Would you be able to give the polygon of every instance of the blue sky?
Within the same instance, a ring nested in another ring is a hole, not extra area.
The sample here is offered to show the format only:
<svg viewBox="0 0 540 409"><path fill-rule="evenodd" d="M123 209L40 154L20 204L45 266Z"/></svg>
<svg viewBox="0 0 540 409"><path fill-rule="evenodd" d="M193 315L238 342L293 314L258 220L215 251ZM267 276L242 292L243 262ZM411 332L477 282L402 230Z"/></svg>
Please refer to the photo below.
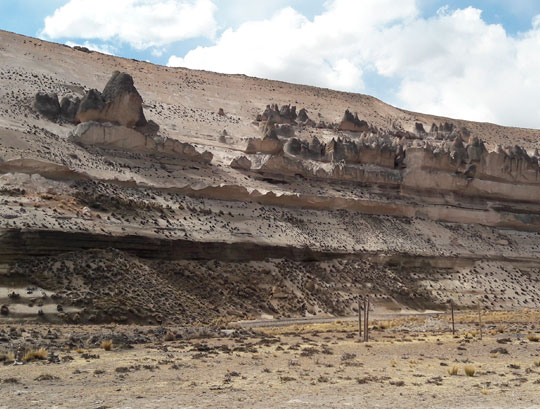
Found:
<svg viewBox="0 0 540 409"><path fill-rule="evenodd" d="M197 68L229 73L239 73L373 95L389 103L412 110L509 125L540 128L540 108L535 101L540 89L540 57L536 57L540 48L540 1L530 0L460 0L451 2L438 0L279 0L260 2L245 0L0 0L0 29L72 45L77 44L125 57L149 61L157 64Z"/></svg>

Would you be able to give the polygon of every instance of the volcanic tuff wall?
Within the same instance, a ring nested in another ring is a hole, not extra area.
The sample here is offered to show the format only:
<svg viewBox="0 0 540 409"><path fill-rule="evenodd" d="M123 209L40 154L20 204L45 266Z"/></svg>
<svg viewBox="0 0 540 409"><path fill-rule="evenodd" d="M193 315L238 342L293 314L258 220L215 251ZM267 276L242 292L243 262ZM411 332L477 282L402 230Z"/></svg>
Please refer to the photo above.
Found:
<svg viewBox="0 0 540 409"><path fill-rule="evenodd" d="M67 274L77 276L96 265L101 253L114 260L115 253L107 253L109 247L120 251L134 265L163 262L167 272L183 260L201 268L201 286L216 272L210 260L220 260L225 268L242 270L245 278L253 268L263 274L267 262L273 272L289 261L289 270L278 271L284 286L269 293L250 282L277 305L278 294L304 294L292 310L276 310L275 314L337 311L349 314L354 306L353 293L372 292L404 305L440 305L447 297L470 306L475 274L482 275L482 285L494 285L487 297L496 306L539 305L540 191L537 147L540 131L495 126L402 111L369 97L250 78L168 68L92 53L0 32L0 189L0 271L6 275L19 274L32 283L34 267L46 276L51 268L58 272L57 281L43 280L62 293L66 303L77 301L62 287ZM322 272L316 293L311 290L310 267ZM503 286L515 286L516 295L504 294ZM286 280L303 270L294 286ZM490 273L502 280L499 286L489 281ZM341 299L338 310L331 306L331 299ZM62 274L56 264L64 262L69 264ZM362 266L362 274L355 275L356 266ZM265 106L269 99L281 103ZM422 278L406 281L416 273ZM235 286L249 292L242 282Z"/></svg>

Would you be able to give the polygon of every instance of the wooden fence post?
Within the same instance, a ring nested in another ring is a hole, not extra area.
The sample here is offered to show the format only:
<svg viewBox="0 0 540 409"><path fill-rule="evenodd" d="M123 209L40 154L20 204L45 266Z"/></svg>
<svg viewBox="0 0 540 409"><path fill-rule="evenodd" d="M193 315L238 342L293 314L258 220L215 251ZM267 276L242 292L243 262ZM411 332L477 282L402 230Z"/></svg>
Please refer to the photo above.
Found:
<svg viewBox="0 0 540 409"><path fill-rule="evenodd" d="M364 342L368 342L369 340L369 326L368 328L369 322L369 296L365 296L364 306L365 310L364 311Z"/></svg>
<svg viewBox="0 0 540 409"><path fill-rule="evenodd" d="M481 317L481 311L480 302L479 300L477 305L478 313L478 319L480 334L480 340L482 340L483 336L482 322Z"/></svg>
<svg viewBox="0 0 540 409"><path fill-rule="evenodd" d="M359 336L360 342L362 339L362 320L361 316L362 312L361 306L360 295L358 298L358 326Z"/></svg>
<svg viewBox="0 0 540 409"><path fill-rule="evenodd" d="M450 302L451 306L451 310L452 326L452 333L454 337L455 335L455 324L454 311L454 307L452 299Z"/></svg>

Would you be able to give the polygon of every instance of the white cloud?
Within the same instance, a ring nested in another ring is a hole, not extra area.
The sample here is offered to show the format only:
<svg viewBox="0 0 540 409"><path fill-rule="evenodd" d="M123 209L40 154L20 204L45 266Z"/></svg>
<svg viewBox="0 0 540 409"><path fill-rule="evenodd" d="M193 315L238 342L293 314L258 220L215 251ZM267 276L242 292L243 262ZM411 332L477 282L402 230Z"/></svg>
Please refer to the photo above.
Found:
<svg viewBox="0 0 540 409"><path fill-rule="evenodd" d="M100 45L92 43L86 40L83 44L70 41L67 41L65 44L71 47L80 46L88 48L90 50L96 51L104 54L113 55L117 52L117 49L113 46L106 44Z"/></svg>
<svg viewBox="0 0 540 409"><path fill-rule="evenodd" d="M171 56L167 65L211 70L228 73L240 73L340 89L360 91L364 88L362 77L363 68L361 43L357 39L369 37L378 25L390 24L398 19L414 17L417 13L413 0L403 0L397 3L391 0L365 0L361 2L346 0L335 0L325 4L325 11L311 21L289 7L285 8L273 15L270 19L243 23L237 30L228 29L224 31L214 46L197 48L189 52L183 57Z"/></svg>
<svg viewBox="0 0 540 409"><path fill-rule="evenodd" d="M513 36L508 34L503 26L484 22L480 10L471 7L455 10L445 7L429 18L420 17L416 0L333 0L325 2L324 11L311 20L290 8L284 8L266 20L244 22L236 29L225 30L212 46L195 48L182 57L171 56L168 65L250 75L352 91L373 91L367 78L373 79L373 75L388 78L398 85L395 100L387 101L411 110L482 121L489 121L510 125L540 128L540 106L537 102L540 88L540 16L533 17L529 31Z"/></svg>
<svg viewBox="0 0 540 409"><path fill-rule="evenodd" d="M213 38L216 30L214 15L216 8L211 0L71 0L66 4L55 11L52 16L46 17L42 36L49 39L68 38L111 40L125 42L138 49L145 49L151 47L158 47L189 38L204 37Z"/></svg>

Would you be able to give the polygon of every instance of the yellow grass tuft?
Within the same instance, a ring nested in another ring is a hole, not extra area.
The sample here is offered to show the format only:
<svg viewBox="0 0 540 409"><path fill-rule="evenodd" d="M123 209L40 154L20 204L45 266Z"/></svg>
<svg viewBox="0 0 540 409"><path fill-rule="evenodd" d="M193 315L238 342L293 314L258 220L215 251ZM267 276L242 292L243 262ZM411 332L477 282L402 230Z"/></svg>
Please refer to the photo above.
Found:
<svg viewBox="0 0 540 409"><path fill-rule="evenodd" d="M458 366L453 365L455 366L452 367L447 369L448 373L450 376L454 376L458 374L459 369Z"/></svg>
<svg viewBox="0 0 540 409"><path fill-rule="evenodd" d="M527 338L530 342L540 342L540 336L539 336L535 334L529 334Z"/></svg>
<svg viewBox="0 0 540 409"><path fill-rule="evenodd" d="M13 352L8 352L0 351L0 362L11 362L15 361L15 356Z"/></svg>
<svg viewBox="0 0 540 409"><path fill-rule="evenodd" d="M475 375L476 371L475 367L470 365L468 365L464 367L464 371L467 376L472 377Z"/></svg>
<svg viewBox="0 0 540 409"><path fill-rule="evenodd" d="M113 345L113 341L111 340L103 340L101 344L101 348L105 350L106 351L110 351L112 349Z"/></svg>
<svg viewBox="0 0 540 409"><path fill-rule="evenodd" d="M44 348L39 348L41 349L32 350L28 351L23 357L22 360L26 362L28 362L34 360L44 360L47 358L48 354L46 349Z"/></svg>

